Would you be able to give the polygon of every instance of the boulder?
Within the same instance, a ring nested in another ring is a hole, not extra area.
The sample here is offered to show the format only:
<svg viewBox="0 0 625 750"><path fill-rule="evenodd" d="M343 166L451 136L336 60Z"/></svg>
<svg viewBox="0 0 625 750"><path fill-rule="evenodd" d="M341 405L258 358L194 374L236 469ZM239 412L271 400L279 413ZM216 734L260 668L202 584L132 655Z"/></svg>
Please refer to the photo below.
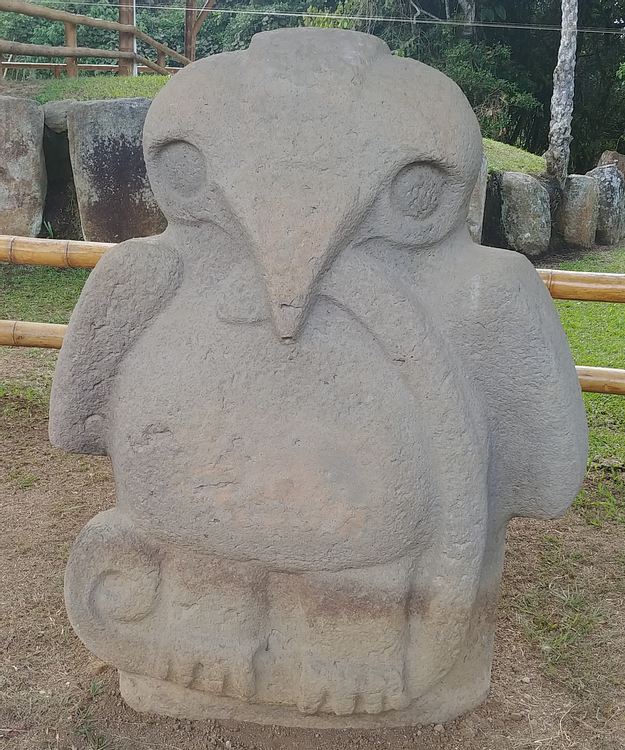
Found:
<svg viewBox="0 0 625 750"><path fill-rule="evenodd" d="M73 107L77 100L73 99L67 100L59 100L46 103L43 108L44 110L45 125L51 130L57 133L67 132L67 116L69 111Z"/></svg>
<svg viewBox="0 0 625 750"><path fill-rule="evenodd" d="M68 110L67 118L70 153L82 228L85 241L121 242L130 238L158 234L164 230L166 222L153 196L147 177L142 147L142 135L145 118L151 102L144 98L78 102Z"/></svg>
<svg viewBox="0 0 625 750"><path fill-rule="evenodd" d="M625 156L616 151L606 151L602 153L597 165L598 167L611 165L615 165L624 176L625 178Z"/></svg>
<svg viewBox="0 0 625 750"><path fill-rule="evenodd" d="M587 176L595 180L599 188L599 202L596 239L597 244L604 245L613 245L618 243L622 240L625 229L625 179L618 167L613 164L598 167L588 172Z"/></svg>
<svg viewBox="0 0 625 750"><path fill-rule="evenodd" d="M574 248L588 248L594 244L599 212L599 198L600 192L598 184L592 177L581 175L569 175L566 182L557 216L557 230L563 245Z"/></svg>
<svg viewBox="0 0 625 750"><path fill-rule="evenodd" d="M531 257L537 256L548 250L551 234L551 221L549 193L538 180L529 175L516 172L503 172L501 183L501 218L504 235L510 248Z"/></svg>
<svg viewBox="0 0 625 750"><path fill-rule="evenodd" d="M484 154L481 166L475 186L471 195L467 223L468 230L473 241L478 244L481 242L488 176L488 165L486 156Z"/></svg>
<svg viewBox="0 0 625 750"><path fill-rule="evenodd" d="M31 99L0 96L0 234L36 237L40 231L47 184L43 148L44 118L43 107Z"/></svg>

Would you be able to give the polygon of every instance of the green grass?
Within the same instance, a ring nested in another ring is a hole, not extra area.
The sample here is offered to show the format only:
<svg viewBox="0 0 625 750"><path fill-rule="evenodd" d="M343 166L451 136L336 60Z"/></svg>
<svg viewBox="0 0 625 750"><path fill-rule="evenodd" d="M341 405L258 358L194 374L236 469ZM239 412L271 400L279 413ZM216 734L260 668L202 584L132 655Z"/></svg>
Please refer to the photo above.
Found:
<svg viewBox="0 0 625 750"><path fill-rule="evenodd" d="M575 360L578 365L610 367L625 369L625 304L570 301L559 300L555 302ZM586 393L584 397L590 430L589 447L589 456L591 463L602 465L615 465L625 467L625 396L594 394ZM561 269L600 272L625 273L625 249L617 249L609 252L593 253L577 261L561 264Z"/></svg>
<svg viewBox="0 0 625 750"><path fill-rule="evenodd" d="M54 323L67 323L71 312L76 303L89 272L82 269L62 269L32 266L10 266L3 264L0 268L0 319L5 319Z"/></svg>
<svg viewBox="0 0 625 750"><path fill-rule="evenodd" d="M135 77L129 76L99 76L68 79L50 80L40 92L32 97L42 104L55 100L71 99L84 100L96 100L118 98L143 97L154 98L170 77L146 74Z"/></svg>
<svg viewBox="0 0 625 750"><path fill-rule="evenodd" d="M546 169L545 160L541 157L503 143L485 138L483 144L488 163L488 171L515 171L535 175L544 173Z"/></svg>

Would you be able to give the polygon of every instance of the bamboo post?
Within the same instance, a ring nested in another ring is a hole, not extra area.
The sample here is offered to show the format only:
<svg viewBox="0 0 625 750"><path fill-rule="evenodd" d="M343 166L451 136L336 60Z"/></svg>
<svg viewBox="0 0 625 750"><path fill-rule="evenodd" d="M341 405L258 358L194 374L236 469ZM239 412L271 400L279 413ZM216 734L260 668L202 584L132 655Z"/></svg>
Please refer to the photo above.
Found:
<svg viewBox="0 0 625 750"><path fill-rule="evenodd" d="M197 11L197 0L185 0L186 5L185 16L185 29L184 34L185 56L193 62L195 59L195 42L196 40L194 31Z"/></svg>
<svg viewBox="0 0 625 750"><path fill-rule="evenodd" d="M120 0L119 11L119 23L125 25L135 26L135 0ZM119 31L119 50L127 52L132 52L136 53L136 40L134 34L124 31ZM118 75L136 75L136 64L126 59L120 59L118 65Z"/></svg>
<svg viewBox="0 0 625 750"><path fill-rule="evenodd" d="M59 324L50 324L5 320L0 320L0 345L9 346L38 347L60 349L67 327Z"/></svg>
<svg viewBox="0 0 625 750"><path fill-rule="evenodd" d="M611 302L625 302L625 274L614 274L541 269L537 270L549 290L552 297L558 299Z"/></svg>
<svg viewBox="0 0 625 750"><path fill-rule="evenodd" d="M77 41L77 28L75 24L65 22L65 33L66 47L71 48L75 48L78 46ZM68 78L74 78L78 77L77 59L73 57L66 57L66 70Z"/></svg>
<svg viewBox="0 0 625 750"><path fill-rule="evenodd" d="M107 250L114 246L110 243L93 243L65 240L16 237L0 235L0 261L14 264L37 265L45 265L57 267L84 268L93 268Z"/></svg>
<svg viewBox="0 0 625 750"><path fill-rule="evenodd" d="M621 395L625 396L625 370L620 369L578 366L576 368L582 391L609 394Z"/></svg>

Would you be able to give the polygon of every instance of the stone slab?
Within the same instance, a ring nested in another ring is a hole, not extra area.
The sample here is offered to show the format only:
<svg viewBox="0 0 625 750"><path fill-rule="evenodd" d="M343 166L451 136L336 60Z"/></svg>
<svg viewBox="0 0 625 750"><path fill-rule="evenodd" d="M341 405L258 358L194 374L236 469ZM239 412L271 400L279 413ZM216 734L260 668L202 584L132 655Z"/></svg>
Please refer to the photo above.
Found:
<svg viewBox="0 0 625 750"><path fill-rule="evenodd" d="M501 219L504 233L510 248L530 257L539 256L548 249L551 236L551 223L550 204L548 191L534 177L522 173L506 171L502 173L501 188Z"/></svg>
<svg viewBox="0 0 625 750"><path fill-rule="evenodd" d="M604 245L615 245L621 242L625 234L625 178L617 166L613 164L608 164L594 169L588 172L587 176L595 180L599 189L599 201L596 240L597 244Z"/></svg>
<svg viewBox="0 0 625 750"><path fill-rule="evenodd" d="M155 200L148 181L142 149L144 121L150 105L150 99L136 98L77 102L67 112L69 146L82 228L85 241L120 242L130 238L157 234L164 230L166 222Z"/></svg>
<svg viewBox="0 0 625 750"><path fill-rule="evenodd" d="M47 184L43 148L44 116L42 107L31 99L0 96L0 234L34 237L40 232Z"/></svg>

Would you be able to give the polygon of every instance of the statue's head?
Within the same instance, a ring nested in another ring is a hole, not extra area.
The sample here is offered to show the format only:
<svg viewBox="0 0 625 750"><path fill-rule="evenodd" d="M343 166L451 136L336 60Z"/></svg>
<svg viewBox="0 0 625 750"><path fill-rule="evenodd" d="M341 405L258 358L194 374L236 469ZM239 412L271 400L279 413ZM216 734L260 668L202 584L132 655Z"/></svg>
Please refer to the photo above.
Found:
<svg viewBox="0 0 625 750"><path fill-rule="evenodd" d="M468 203L483 156L478 122L461 90L443 74L416 61L393 56L384 42L370 35L340 30L297 28L256 35L247 51L220 54L200 61L177 73L150 107L145 129L146 160L152 188L170 225L194 225L215 232L217 227L246 244L261 265L278 330L287 337L298 327L305 302L317 277L347 245L374 240L412 249L431 246L465 228Z"/></svg>

